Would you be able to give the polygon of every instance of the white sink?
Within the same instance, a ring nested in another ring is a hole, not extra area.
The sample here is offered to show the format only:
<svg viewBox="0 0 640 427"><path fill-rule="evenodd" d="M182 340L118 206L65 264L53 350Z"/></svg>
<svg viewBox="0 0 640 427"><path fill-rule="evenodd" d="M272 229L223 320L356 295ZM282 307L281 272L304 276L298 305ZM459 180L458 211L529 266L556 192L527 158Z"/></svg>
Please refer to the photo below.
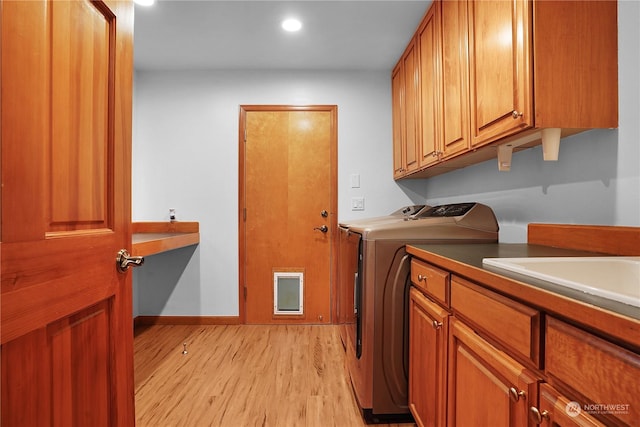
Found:
<svg viewBox="0 0 640 427"><path fill-rule="evenodd" d="M635 306L640 308L640 257L540 257L518 258L483 258L483 265L489 266L563 286L575 289L583 292Z"/></svg>

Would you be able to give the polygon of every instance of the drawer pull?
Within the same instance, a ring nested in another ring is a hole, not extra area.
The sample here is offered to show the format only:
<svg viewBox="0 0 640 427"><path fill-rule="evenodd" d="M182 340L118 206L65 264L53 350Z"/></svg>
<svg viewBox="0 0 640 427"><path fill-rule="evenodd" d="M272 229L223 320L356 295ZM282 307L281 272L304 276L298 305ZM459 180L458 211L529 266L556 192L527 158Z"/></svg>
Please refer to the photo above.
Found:
<svg viewBox="0 0 640 427"><path fill-rule="evenodd" d="M442 327L443 325L443 323L436 320L433 320L432 324L434 329L438 329Z"/></svg>
<svg viewBox="0 0 640 427"><path fill-rule="evenodd" d="M541 412L538 408L532 406L531 408L530 406L530 413L532 420L535 424L541 424L543 421L543 419L549 419L550 417L549 413L546 409Z"/></svg>
<svg viewBox="0 0 640 427"><path fill-rule="evenodd" d="M522 390L518 391L515 387L511 387L509 390L509 394L510 398L513 402L517 402L520 398L525 396L526 394L524 390Z"/></svg>
<svg viewBox="0 0 640 427"><path fill-rule="evenodd" d="M426 282L427 281L427 277L420 274L418 276L418 282L422 282L422 281Z"/></svg>

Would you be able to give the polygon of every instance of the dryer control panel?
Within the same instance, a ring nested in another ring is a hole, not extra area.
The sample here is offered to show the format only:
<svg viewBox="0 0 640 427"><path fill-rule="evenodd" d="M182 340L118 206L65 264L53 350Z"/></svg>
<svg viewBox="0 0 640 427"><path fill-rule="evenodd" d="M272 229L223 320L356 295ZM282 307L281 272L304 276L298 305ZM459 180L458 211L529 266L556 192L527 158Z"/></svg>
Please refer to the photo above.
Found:
<svg viewBox="0 0 640 427"><path fill-rule="evenodd" d="M465 214L471 210L476 204L472 202L470 203L461 203L441 205L432 207L419 213L415 218L436 217L446 217L461 216Z"/></svg>

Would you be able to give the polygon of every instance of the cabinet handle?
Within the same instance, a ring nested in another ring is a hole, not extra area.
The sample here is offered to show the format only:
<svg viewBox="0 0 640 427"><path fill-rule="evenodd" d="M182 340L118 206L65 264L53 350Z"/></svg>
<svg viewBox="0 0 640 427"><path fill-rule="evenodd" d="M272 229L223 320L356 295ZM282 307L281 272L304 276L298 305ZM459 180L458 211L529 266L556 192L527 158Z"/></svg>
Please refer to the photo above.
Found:
<svg viewBox="0 0 640 427"><path fill-rule="evenodd" d="M443 325L443 323L436 320L433 320L432 324L434 329L438 329L442 327Z"/></svg>
<svg viewBox="0 0 640 427"><path fill-rule="evenodd" d="M544 418L545 419L550 419L550 415L548 411L546 410L540 412L538 408L532 406L531 408L530 406L530 413L532 421L536 424L541 424Z"/></svg>
<svg viewBox="0 0 640 427"><path fill-rule="evenodd" d="M517 119L522 117L523 116L523 112L519 112L513 109L512 114L513 119Z"/></svg>
<svg viewBox="0 0 640 427"><path fill-rule="evenodd" d="M420 282L424 281L426 284L427 278L427 277L420 274L418 276L418 282Z"/></svg>
<svg viewBox="0 0 640 427"><path fill-rule="evenodd" d="M510 398L513 402L515 402L519 401L520 397L524 397L526 394L524 390L522 390L518 391L515 387L511 387L509 390L509 394Z"/></svg>

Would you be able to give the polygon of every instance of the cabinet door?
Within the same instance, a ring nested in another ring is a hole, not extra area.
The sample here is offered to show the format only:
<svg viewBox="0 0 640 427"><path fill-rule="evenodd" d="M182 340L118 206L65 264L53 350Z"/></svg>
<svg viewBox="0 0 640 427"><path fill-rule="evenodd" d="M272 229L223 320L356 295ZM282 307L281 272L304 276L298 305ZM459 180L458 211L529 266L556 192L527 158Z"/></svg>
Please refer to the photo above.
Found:
<svg viewBox="0 0 640 427"><path fill-rule="evenodd" d="M535 421L540 421L540 425L546 427L597 427L606 425L600 422L587 413L580 410L580 408L575 406L575 402L571 401L557 392L554 388L547 384L540 384L540 405L539 409L535 407L529 408L532 412L532 419Z"/></svg>
<svg viewBox="0 0 640 427"><path fill-rule="evenodd" d="M448 312L429 300L417 289L412 287L410 301L409 356L409 407L418 426L445 426L446 418L446 363L448 327Z"/></svg>
<svg viewBox="0 0 640 427"><path fill-rule="evenodd" d="M440 3L441 9L441 23L442 43L441 50L442 65L441 69L442 81L441 85L442 91L441 101L442 121L443 154L445 158L467 150L470 146L469 119L468 55L467 16L467 7L465 1L443 1Z"/></svg>
<svg viewBox="0 0 640 427"><path fill-rule="evenodd" d="M537 379L529 371L506 354L491 345L481 338L471 329L455 318L450 318L450 341L448 371L448 426L472 426L477 425L498 427L505 426L528 426L528 407L537 403Z"/></svg>
<svg viewBox="0 0 640 427"><path fill-rule="evenodd" d="M481 145L533 125L532 108L532 83L530 57L531 53L530 45L531 35L530 3L526 0L499 1L469 1L469 33L471 120L472 146Z"/></svg>
<svg viewBox="0 0 640 427"><path fill-rule="evenodd" d="M403 61L401 60L396 66L392 73L392 116L393 138L393 166L394 170L393 174L396 179L405 175L404 164L404 134L405 130L404 125L404 108L403 104L404 92L404 80Z"/></svg>
<svg viewBox="0 0 640 427"><path fill-rule="evenodd" d="M439 84L440 80L439 65L439 48L440 44L439 23L439 2L434 2L425 17L417 33L420 63L420 115L421 129L419 143L420 167L428 166L438 162L442 152L442 139L440 135L440 114L439 103L440 95Z"/></svg>
<svg viewBox="0 0 640 427"><path fill-rule="evenodd" d="M612 343L574 326L547 315L545 337L545 372L554 383L561 383L576 391L576 401L581 404L604 404L605 408L597 417L610 420L610 424L619 424L640 426L640 406L637 402L640 395L640 356L636 353ZM621 404L610 411L606 404ZM585 399L578 398L581 394Z"/></svg>
<svg viewBox="0 0 640 427"><path fill-rule="evenodd" d="M418 139L420 123L418 114L419 112L419 102L418 97L419 93L418 86L419 77L418 56L415 40L413 40L407 48L403 57L404 85L404 107L405 115L404 119L405 131L404 150L405 168L408 174L418 169Z"/></svg>

